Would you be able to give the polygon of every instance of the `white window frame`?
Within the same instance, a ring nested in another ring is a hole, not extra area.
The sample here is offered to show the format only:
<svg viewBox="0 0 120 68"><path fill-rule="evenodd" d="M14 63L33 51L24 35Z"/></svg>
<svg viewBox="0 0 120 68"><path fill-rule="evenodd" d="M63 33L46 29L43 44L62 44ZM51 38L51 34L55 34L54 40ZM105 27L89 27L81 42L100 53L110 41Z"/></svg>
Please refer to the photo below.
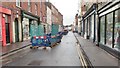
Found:
<svg viewBox="0 0 120 68"><path fill-rule="evenodd" d="M36 3L35 5L35 13L37 16L38 12L38 7Z"/></svg>
<svg viewBox="0 0 120 68"><path fill-rule="evenodd" d="M32 0L28 0L28 11L31 12L31 4L30 1Z"/></svg>
<svg viewBox="0 0 120 68"><path fill-rule="evenodd" d="M21 4L20 0L16 0L16 5L17 7L21 7L21 5L20 2Z"/></svg>

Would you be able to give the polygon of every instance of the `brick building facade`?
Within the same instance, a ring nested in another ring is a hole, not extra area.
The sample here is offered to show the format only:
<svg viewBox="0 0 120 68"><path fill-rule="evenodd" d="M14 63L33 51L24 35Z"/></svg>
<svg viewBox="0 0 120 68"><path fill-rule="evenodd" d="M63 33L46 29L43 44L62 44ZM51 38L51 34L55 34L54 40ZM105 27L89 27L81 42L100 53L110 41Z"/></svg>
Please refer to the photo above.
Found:
<svg viewBox="0 0 120 68"><path fill-rule="evenodd" d="M13 2L2 2L2 5L1 3L0 8L3 10L0 10L0 16L2 24L1 29L0 41L1 41L3 46L6 46L8 44L17 42L27 40L31 39L30 38L30 32L33 32L30 29L31 25L36 24L37 26L40 22L40 17L41 17L44 24L46 22L46 20L42 19L46 17L46 13L45 2L47 0L44 0L44 2L32 2L29 0L28 0L25 2L20 2L20 0L16 0ZM40 8L41 7L43 8Z"/></svg>
<svg viewBox="0 0 120 68"><path fill-rule="evenodd" d="M63 16L59 11L52 3L48 2L46 2L47 12L47 22L49 25L50 26L53 24L59 25L59 31L62 31L63 21ZM50 31L49 29L48 31ZM51 28L50 27L50 29L51 29Z"/></svg>

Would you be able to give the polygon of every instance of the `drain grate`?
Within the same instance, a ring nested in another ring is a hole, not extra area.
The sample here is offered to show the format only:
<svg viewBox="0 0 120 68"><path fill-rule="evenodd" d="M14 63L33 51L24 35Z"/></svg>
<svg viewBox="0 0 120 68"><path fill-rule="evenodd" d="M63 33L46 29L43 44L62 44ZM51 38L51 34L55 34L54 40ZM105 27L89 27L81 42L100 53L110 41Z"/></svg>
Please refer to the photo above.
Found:
<svg viewBox="0 0 120 68"><path fill-rule="evenodd" d="M35 60L31 62L27 65L39 65L43 62L40 60Z"/></svg>

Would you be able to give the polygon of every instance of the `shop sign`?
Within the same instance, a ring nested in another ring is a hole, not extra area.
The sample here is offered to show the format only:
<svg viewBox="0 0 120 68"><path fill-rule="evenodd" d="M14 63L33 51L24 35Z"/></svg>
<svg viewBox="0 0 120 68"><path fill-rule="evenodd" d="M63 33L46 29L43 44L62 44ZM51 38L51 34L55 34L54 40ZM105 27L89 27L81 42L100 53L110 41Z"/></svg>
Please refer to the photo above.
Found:
<svg viewBox="0 0 120 68"><path fill-rule="evenodd" d="M1 11L0 9L0 12L7 14L11 14L11 10L9 9L5 9L7 8L0 7Z"/></svg>

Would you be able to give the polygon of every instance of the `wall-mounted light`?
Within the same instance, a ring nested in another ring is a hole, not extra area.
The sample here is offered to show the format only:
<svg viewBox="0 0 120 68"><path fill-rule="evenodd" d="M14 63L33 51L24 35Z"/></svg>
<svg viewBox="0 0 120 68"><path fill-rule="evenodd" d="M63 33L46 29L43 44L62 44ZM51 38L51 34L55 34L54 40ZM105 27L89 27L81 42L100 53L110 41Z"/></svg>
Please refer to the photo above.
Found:
<svg viewBox="0 0 120 68"><path fill-rule="evenodd" d="M3 14L4 19L5 18L5 14Z"/></svg>
<svg viewBox="0 0 120 68"><path fill-rule="evenodd" d="M18 10L16 15L17 19L19 17L18 12Z"/></svg>

